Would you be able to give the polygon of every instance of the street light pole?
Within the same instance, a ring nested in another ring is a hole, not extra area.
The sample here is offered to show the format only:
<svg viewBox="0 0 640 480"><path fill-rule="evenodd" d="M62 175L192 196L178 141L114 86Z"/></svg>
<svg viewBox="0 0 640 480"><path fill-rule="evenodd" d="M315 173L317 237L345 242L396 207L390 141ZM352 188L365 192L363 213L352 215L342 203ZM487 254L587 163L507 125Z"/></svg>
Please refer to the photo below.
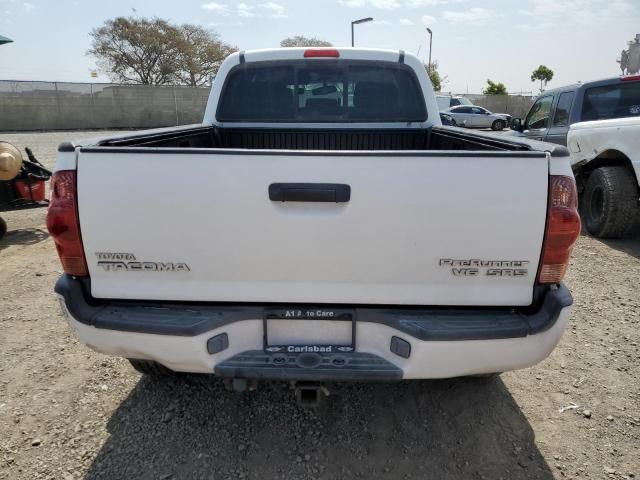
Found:
<svg viewBox="0 0 640 480"><path fill-rule="evenodd" d="M353 47L355 46L354 33L354 25L368 22L373 21L373 17L368 17L366 18L359 19L351 22L351 46Z"/></svg>
<svg viewBox="0 0 640 480"><path fill-rule="evenodd" d="M432 63L431 59L432 57L432 31L431 29L427 27L426 29L429 34L430 38L429 45L429 50L428 69L429 73L431 73L431 69Z"/></svg>

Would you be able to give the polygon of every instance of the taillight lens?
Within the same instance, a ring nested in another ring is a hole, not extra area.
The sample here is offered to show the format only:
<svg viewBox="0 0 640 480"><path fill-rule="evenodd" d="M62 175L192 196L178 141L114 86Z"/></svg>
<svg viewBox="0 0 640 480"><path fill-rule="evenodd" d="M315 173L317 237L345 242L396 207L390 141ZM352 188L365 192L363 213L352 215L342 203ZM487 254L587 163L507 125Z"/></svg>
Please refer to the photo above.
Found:
<svg viewBox="0 0 640 480"><path fill-rule="evenodd" d="M581 231L581 223L577 208L578 202L576 184L573 177L552 175L549 182L549 195L547 223L538 278L538 284L553 284L561 282L566 272L573 247Z"/></svg>
<svg viewBox="0 0 640 480"><path fill-rule="evenodd" d="M47 228L54 241L65 273L75 276L87 276L88 272L80 230L77 199L77 192L76 171L57 171L53 176L51 182L51 198L47 214Z"/></svg>

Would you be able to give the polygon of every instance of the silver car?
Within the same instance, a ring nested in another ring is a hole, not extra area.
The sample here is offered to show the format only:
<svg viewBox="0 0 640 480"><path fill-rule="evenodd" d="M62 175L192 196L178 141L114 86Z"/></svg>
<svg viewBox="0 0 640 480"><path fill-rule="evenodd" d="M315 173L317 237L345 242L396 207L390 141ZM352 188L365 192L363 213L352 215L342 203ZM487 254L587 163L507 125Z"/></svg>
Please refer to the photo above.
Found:
<svg viewBox="0 0 640 480"><path fill-rule="evenodd" d="M495 131L502 130L510 125L511 120L511 116L507 114L497 113L493 113L483 107L475 106L462 105L460 106L452 107L444 110L443 113L447 113L452 116L458 126L463 126L469 128L490 128Z"/></svg>

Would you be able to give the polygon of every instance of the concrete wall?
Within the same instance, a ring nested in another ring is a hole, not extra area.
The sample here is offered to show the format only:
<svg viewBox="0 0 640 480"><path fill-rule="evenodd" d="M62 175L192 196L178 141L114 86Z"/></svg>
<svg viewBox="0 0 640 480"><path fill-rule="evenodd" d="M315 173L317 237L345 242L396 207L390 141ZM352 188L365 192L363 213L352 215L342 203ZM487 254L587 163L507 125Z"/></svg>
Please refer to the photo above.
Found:
<svg viewBox="0 0 640 480"><path fill-rule="evenodd" d="M162 86L127 85L0 81L0 131L68 130L82 129L147 128L181 125L201 122L209 92L209 88L201 88Z"/></svg>
<svg viewBox="0 0 640 480"><path fill-rule="evenodd" d="M148 128L182 125L201 122L209 92L208 88L132 85L0 81L0 131L74 130L81 129ZM508 113L516 117L524 117L534 101L533 97L510 95L479 95L467 94L468 98L474 103L497 113Z"/></svg>

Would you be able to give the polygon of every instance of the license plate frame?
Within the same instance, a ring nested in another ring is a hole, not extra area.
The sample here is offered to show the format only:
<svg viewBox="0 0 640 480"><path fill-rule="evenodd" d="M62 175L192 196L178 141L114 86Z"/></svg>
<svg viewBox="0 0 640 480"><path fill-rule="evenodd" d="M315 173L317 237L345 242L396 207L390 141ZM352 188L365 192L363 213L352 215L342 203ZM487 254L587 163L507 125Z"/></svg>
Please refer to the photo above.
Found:
<svg viewBox="0 0 640 480"><path fill-rule="evenodd" d="M355 309L297 306L290 307L268 307L263 310L263 350L269 354L283 354L294 355L306 353L332 354L347 354L356 352L356 314ZM283 343L269 344L268 323L275 320L312 321L339 321L350 322L351 341L347 344L325 343Z"/></svg>

